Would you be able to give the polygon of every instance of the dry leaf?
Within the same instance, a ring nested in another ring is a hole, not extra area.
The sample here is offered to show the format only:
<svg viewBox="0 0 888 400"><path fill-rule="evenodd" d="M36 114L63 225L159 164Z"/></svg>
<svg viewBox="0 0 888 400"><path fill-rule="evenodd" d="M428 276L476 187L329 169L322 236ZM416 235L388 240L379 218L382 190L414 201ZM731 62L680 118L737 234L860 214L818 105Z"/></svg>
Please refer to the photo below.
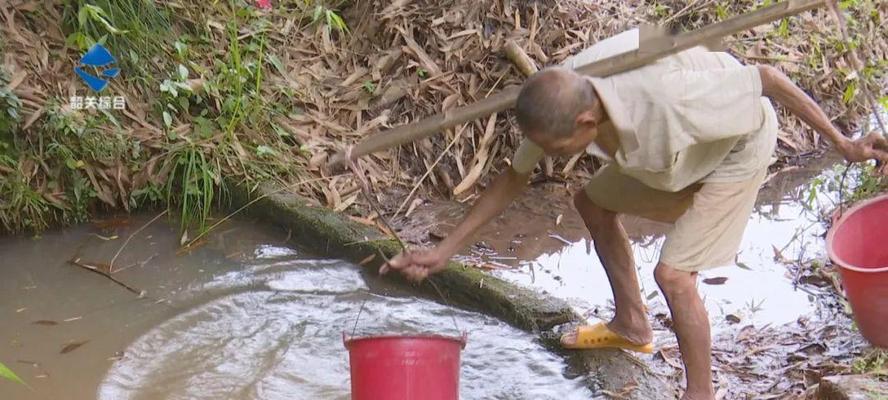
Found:
<svg viewBox="0 0 888 400"><path fill-rule="evenodd" d="M729 279L726 277L716 277L712 278L709 278L703 279L703 283L710 285L722 285Z"/></svg>
<svg viewBox="0 0 888 400"><path fill-rule="evenodd" d="M89 342L89 340L86 340L82 341L70 343L66 345L61 349L60 354L66 354L71 352L79 348L85 344Z"/></svg>

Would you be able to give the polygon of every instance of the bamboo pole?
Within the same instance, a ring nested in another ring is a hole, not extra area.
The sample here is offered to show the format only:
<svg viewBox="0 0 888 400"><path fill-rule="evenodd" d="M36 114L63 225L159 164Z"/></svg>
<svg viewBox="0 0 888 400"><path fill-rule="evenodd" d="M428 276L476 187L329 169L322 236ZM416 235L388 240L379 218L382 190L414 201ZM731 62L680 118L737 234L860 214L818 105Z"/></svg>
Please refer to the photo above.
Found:
<svg viewBox="0 0 888 400"><path fill-rule="evenodd" d="M735 34L757 26L771 22L825 5L826 0L786 0L697 30L676 35L664 35L648 37L640 43L639 49L601 60L576 68L577 72L584 75L604 77L634 69L645 65L667 56ZM517 99L521 85L511 85L497 94L472 104L447 111L407 125L403 125L377 134L365 139L350 149L350 153L342 152L336 154L330 161L335 165L343 162L347 156L354 158L390 148L430 136L445 129L477 119L512 107Z"/></svg>
<svg viewBox="0 0 888 400"><path fill-rule="evenodd" d="M513 40L507 40L504 48L504 52L507 56L519 70L523 74L528 77L538 71L538 68L535 63L519 45Z"/></svg>

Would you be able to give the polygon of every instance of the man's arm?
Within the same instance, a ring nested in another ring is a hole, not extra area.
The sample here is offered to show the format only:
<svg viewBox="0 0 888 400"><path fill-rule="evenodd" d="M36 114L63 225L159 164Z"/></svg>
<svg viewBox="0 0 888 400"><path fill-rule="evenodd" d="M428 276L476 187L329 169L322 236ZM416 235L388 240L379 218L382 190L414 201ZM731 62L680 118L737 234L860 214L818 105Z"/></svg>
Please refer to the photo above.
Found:
<svg viewBox="0 0 888 400"><path fill-rule="evenodd" d="M491 186L485 190L470 211L449 236L437 246L448 256L455 254L463 245L479 228L504 211L509 205L526 186L529 179L529 174L522 174L509 167L502 173L493 181Z"/></svg>
<svg viewBox="0 0 888 400"><path fill-rule="evenodd" d="M784 74L772 66L760 65L758 68L762 83L762 94L772 99L785 107L793 114L801 119L820 134L828 138L842 155L848 160L853 162L864 161L872 159L888 162L888 140L875 133L856 141L851 140L843 135L831 122L819 105L797 86Z"/></svg>
<svg viewBox="0 0 888 400"><path fill-rule="evenodd" d="M501 173L483 193L465 217L450 234L436 247L428 250L405 252L392 259L380 269L380 273L384 273L391 269L400 270L411 280L419 281L425 278L428 274L436 272L444 268L449 260L479 228L501 213L527 185L530 173L520 173L509 167L505 172Z"/></svg>

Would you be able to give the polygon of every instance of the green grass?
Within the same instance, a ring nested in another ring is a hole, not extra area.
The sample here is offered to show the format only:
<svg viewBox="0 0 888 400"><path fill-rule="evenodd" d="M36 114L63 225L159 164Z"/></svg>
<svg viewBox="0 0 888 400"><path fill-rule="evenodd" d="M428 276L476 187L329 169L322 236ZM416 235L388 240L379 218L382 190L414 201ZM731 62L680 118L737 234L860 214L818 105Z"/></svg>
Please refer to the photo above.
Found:
<svg viewBox="0 0 888 400"><path fill-rule="evenodd" d="M21 154L0 159L0 190L11 195L0 199L0 226L9 231L39 231L55 224L83 221L101 205L108 208L153 206L166 207L181 219L181 230L204 229L211 210L226 196L221 175L233 175L250 182L269 179L284 180L298 175L306 154L289 149L297 142L288 131L272 123L273 117L292 114L294 97L286 88L269 87L266 75L287 71L267 34L276 28L273 20L243 0L219 0L191 4L183 9L167 7L167 3L150 0L73 0L62 3L63 26L72 59L95 43L104 43L120 62L131 88L137 88L129 102L145 101L151 110L148 120L164 132L147 140L126 131L128 121L121 114L70 110L63 106L67 99L52 99L27 135L0 135L0 150L19 150ZM316 22L342 35L349 29L335 8L343 2L296 1L302 27ZM13 94L0 91L0 127L17 125L19 104ZM199 22L210 16L226 25L223 31ZM121 167L125 174L122 186L115 173ZM148 160L155 159L149 170Z"/></svg>
<svg viewBox="0 0 888 400"><path fill-rule="evenodd" d="M265 168L255 164L276 153L271 146L257 144L253 153L249 152L249 143L242 143L243 138L256 136L249 133L270 131L268 106L261 92L264 76L263 69L266 58L266 36L261 30L247 39L239 39L238 22L236 18L226 26L228 47L222 62L217 60L212 70L207 71L205 89L201 95L193 93L184 84L188 77L187 67L180 63L174 76L161 84L161 92L165 94L160 105L170 144L175 149L171 153L174 165L165 190L165 199L171 210L177 211L183 232L193 227L203 232L211 210L224 194L221 176L224 167L232 168L248 176ZM172 134L173 119L191 123L192 131L181 136ZM176 48L182 63L187 63L186 55L191 52L189 44L183 42ZM156 198L156 191L150 188L140 193L141 197ZM218 50L194 44L197 51L213 52Z"/></svg>
<svg viewBox="0 0 888 400"><path fill-rule="evenodd" d="M153 0L72 0L65 3L63 19L67 35L67 44L82 52L97 42L106 44L110 52L116 56L127 69L129 78L141 80L145 83L154 82L149 70L159 60L164 58L159 56L169 54L172 48L172 31L168 10L158 7Z"/></svg>
<svg viewBox="0 0 888 400"><path fill-rule="evenodd" d="M816 210L822 204L818 204L819 194L824 193L835 194L836 198L846 205L871 198L888 189L888 179L877 175L875 165L871 162L865 163L853 163L850 167L843 164L837 164L832 170L813 179L806 190L806 199L803 205L810 210Z"/></svg>
<svg viewBox="0 0 888 400"><path fill-rule="evenodd" d="M174 166L167 182L166 192L167 202L171 208L179 212L181 232L186 232L190 227L195 226L202 232L206 227L206 222L216 199L220 198L220 193L223 189L218 160L205 154L202 146L192 143L188 143L173 154Z"/></svg>
<svg viewBox="0 0 888 400"><path fill-rule="evenodd" d="M4 70L0 69L0 155L12 156L14 153L14 132L21 119L20 116L21 102L15 94L6 88L8 77Z"/></svg>
<svg viewBox="0 0 888 400"><path fill-rule="evenodd" d="M852 372L856 374L866 374L888 376L888 351L884 350L874 349L855 359L852 364Z"/></svg>
<svg viewBox="0 0 888 400"><path fill-rule="evenodd" d="M3 193L3 198L0 202L0 222L6 230L15 232L27 229L37 231L46 229L55 218L54 214L56 210L43 196L32 187L30 179L22 169L23 165L33 165L33 160L28 159L14 160L8 157L3 157L0 161L0 166L8 170L0 180L0 193ZM32 161L27 164L22 161Z"/></svg>
<svg viewBox="0 0 888 400"><path fill-rule="evenodd" d="M328 29L331 29L336 31L348 33L349 31L347 24L341 16L334 10L319 4L314 8L312 19L314 23L323 22Z"/></svg>
<svg viewBox="0 0 888 400"><path fill-rule="evenodd" d="M98 170L119 164L128 168L137 163L141 150L138 140L133 139L108 116L101 114L92 115L64 109L59 99L47 101L43 118L27 135L14 135L12 140L5 144L9 151L0 153L0 190L4 195L0 202L0 223L8 231L33 231L38 232L55 223L74 223L86 220L92 203L99 195L87 172L87 168L92 168L94 178L98 176ZM105 200L119 204L115 183L105 183L104 187L111 191L105 195Z"/></svg>
<svg viewBox="0 0 888 400"><path fill-rule="evenodd" d="M299 143L289 131L272 123L274 117L291 115L298 98L290 87L270 87L267 75L286 72L281 53L270 47L281 44L270 35L281 17L259 12L245 0L218 0L189 4L184 8L168 8L167 3L150 0L72 0L62 4L64 28L72 59L96 42L104 43L120 62L127 78L128 102L144 102L149 110L147 121L163 133L134 135L126 130L130 123L121 113L69 110L62 106L67 99L52 99L27 135L14 135L17 142L5 147L21 150L21 157L6 157L0 165L0 190L14 195L0 200L0 226L11 231L39 231L55 224L83 221L100 206L111 209L119 207L166 207L181 220L181 231L205 230L210 213L225 197L222 174L254 183L269 179L283 181L301 175L300 168L307 163L306 153L291 148ZM342 36L349 30L336 8L343 2L318 2L310 0L293 2L302 27L317 23ZM223 23L223 30L203 23L206 17ZM4 95L0 91L0 116L4 111ZM124 179L121 185L118 174L122 169Z"/></svg>

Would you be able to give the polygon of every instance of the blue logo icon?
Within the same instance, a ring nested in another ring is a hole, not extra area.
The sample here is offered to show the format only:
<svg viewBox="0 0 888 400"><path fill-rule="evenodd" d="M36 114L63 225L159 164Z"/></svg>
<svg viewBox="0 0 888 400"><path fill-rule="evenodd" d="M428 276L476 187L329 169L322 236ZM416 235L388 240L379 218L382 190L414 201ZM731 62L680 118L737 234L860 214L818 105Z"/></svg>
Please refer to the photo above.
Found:
<svg viewBox="0 0 888 400"><path fill-rule="evenodd" d="M81 65L74 68L75 73L95 92L101 92L108 84L110 78L114 78L120 74L120 68L110 68L101 70L100 75L108 79L105 79L92 75L84 70L81 66L89 66L99 69L116 63L116 60L107 49L100 44L95 44L83 55L80 61Z"/></svg>

